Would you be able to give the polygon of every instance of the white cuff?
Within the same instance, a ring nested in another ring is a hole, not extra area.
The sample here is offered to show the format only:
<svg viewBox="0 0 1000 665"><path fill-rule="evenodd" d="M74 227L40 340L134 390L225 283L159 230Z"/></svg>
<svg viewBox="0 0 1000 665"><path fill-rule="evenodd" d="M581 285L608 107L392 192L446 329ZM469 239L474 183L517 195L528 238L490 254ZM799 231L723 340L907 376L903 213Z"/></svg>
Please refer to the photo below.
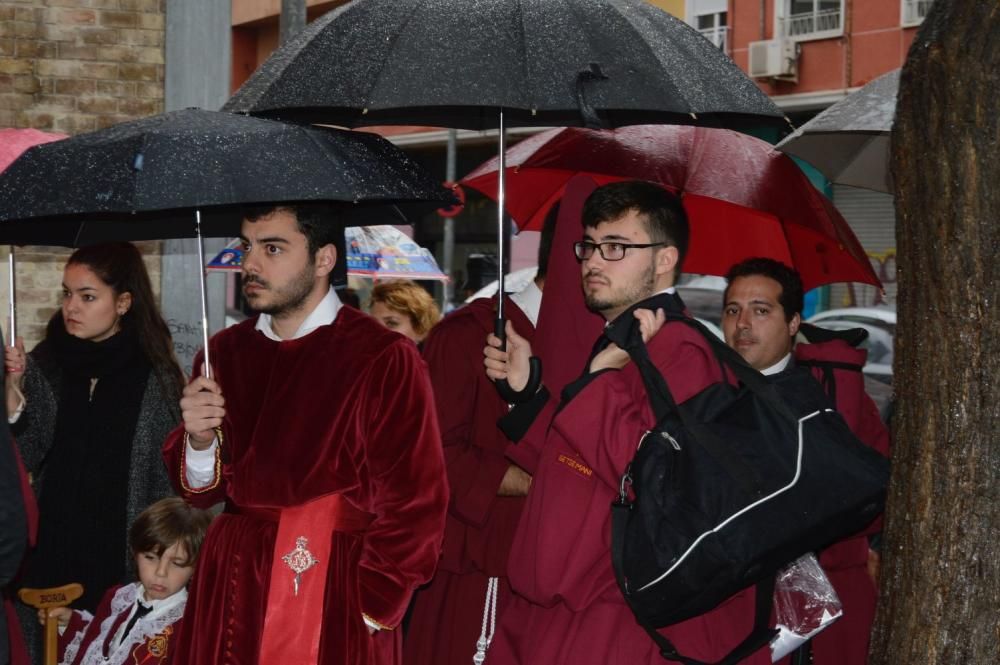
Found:
<svg viewBox="0 0 1000 665"><path fill-rule="evenodd" d="M379 625L371 620L363 614L362 617L365 624L371 629L375 632L377 632L381 629Z"/></svg>
<svg viewBox="0 0 1000 665"><path fill-rule="evenodd" d="M12 414L8 414L8 424L12 425L16 423L19 419L25 409L26 405L25 397L21 393L19 404Z"/></svg>
<svg viewBox="0 0 1000 665"><path fill-rule="evenodd" d="M188 443L186 444L185 459L185 475L189 488L196 489L208 486L215 481L216 463L216 449L218 445L218 437L212 439L209 447L203 450L196 450Z"/></svg>

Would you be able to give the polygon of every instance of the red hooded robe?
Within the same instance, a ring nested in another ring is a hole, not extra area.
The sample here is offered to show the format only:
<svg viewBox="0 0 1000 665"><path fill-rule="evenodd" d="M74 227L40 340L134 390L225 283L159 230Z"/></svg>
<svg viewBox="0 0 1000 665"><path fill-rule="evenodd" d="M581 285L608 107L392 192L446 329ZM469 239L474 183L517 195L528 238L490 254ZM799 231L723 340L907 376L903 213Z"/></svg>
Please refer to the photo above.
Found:
<svg viewBox="0 0 1000 665"><path fill-rule="evenodd" d="M622 472L633 457L642 434L655 423L637 367L631 363L621 370L601 372L568 402L563 405L547 428L545 412L538 418L517 452L527 458L529 449L540 451L532 488L511 554L510 577L514 591L524 596L505 615L487 660L487 665L651 665L665 662L653 642L637 623L615 582L610 559L610 505L616 497ZM649 356L664 376L677 402L685 401L713 383L723 380L719 364L701 335L682 323L668 323L648 344ZM754 589L746 589L705 614L661 630L683 655L706 661L717 660L739 644L751 631L754 615ZM755 665L770 664L770 651L764 647L743 662Z"/></svg>
<svg viewBox="0 0 1000 665"><path fill-rule="evenodd" d="M840 599L845 614L811 641L814 665L865 665L867 658L871 628L876 613L877 589L867 569L869 546L867 536L880 531L882 522L881 517L861 533L828 547L821 553L819 561ZM860 368L866 363L867 351L851 346L841 339L817 344L797 344L794 351L796 362L811 361L842 363L845 367L832 369L835 388L835 405L857 438L884 456L889 457L890 433L880 417L876 406L864 389L864 378ZM826 385L823 368L814 366L810 370L820 382Z"/></svg>
<svg viewBox="0 0 1000 665"><path fill-rule="evenodd" d="M512 601L506 575L508 554L525 498L496 495L510 462L504 456L511 443L497 427L497 422L509 409L484 371L481 352L488 334L493 331L496 308L495 299L479 299L446 316L430 333L423 348L435 394L451 493L442 557L431 585L417 593L404 647L404 659L407 665L469 665L476 650L476 643L481 634L488 578L498 576L497 621ZM531 341L534 328L524 313L508 298L505 302L505 315L518 331Z"/></svg>
<svg viewBox="0 0 1000 665"><path fill-rule="evenodd" d="M367 665L398 662L402 645L398 630L383 630L371 636L361 613L387 627L398 626L414 589L430 578L438 559L447 501L447 491L438 426L425 365L411 341L384 328L365 314L344 306L333 321L300 338L275 343L255 328L255 318L216 334L210 342L212 365L226 401L218 483L199 490L188 489L184 474L184 430L178 427L164 444L164 459L180 494L199 508L225 501L228 509L210 526L191 585L184 629L176 636L179 663L258 664L271 574L292 575L279 566L272 569L273 557L291 552L291 545L274 544L280 529L273 516L322 497L340 495L346 515L367 515L371 524L334 530L326 535L329 549L323 602L305 608L292 597L277 616L285 646L295 644L301 619L321 612L318 663ZM317 572L308 569L300 575L305 596L315 587ZM329 518L326 512L314 515L317 521Z"/></svg>

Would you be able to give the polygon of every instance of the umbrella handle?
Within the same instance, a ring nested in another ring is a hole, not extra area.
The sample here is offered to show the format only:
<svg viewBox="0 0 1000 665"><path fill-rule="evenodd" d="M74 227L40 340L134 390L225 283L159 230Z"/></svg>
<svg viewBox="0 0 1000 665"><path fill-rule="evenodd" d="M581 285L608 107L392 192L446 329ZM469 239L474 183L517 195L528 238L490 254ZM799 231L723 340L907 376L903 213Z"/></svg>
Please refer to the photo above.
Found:
<svg viewBox="0 0 1000 665"><path fill-rule="evenodd" d="M533 355L529 361L529 375L525 386L520 390L514 390L504 378L494 381L495 388L503 400L509 404L519 404L529 401L537 392L541 384L542 368L541 358ZM498 317L495 321L494 333L501 341L501 350L505 350L506 346L505 323L504 319Z"/></svg>

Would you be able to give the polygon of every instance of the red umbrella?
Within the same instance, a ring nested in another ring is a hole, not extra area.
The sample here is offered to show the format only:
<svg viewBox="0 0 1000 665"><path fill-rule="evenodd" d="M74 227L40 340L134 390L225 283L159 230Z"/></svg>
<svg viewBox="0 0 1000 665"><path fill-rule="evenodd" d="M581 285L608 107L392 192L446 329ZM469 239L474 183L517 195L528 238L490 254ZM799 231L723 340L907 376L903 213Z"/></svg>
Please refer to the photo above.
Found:
<svg viewBox="0 0 1000 665"><path fill-rule="evenodd" d="M863 248L844 219L828 199L816 189L793 161L764 141L729 130L667 125L641 125L608 130L561 128L549 130L523 140L506 152L506 209L521 229L539 229L551 204L561 199L567 180L578 174L588 175L600 184L634 178L657 182L682 196L691 221L691 240L683 270L693 273L723 275L737 261L754 256L770 256L798 269L806 289L837 282L858 282L882 286ZM461 181L491 198L496 198L498 159L493 157Z"/></svg>
<svg viewBox="0 0 1000 665"><path fill-rule="evenodd" d="M66 138L65 134L48 133L33 129L0 129L0 172L2 172L25 151L33 146ZM10 296L9 315L10 324L9 337L9 345L14 346L16 339L16 300L14 275L15 271L15 262L13 245L11 246L9 264L9 292Z"/></svg>

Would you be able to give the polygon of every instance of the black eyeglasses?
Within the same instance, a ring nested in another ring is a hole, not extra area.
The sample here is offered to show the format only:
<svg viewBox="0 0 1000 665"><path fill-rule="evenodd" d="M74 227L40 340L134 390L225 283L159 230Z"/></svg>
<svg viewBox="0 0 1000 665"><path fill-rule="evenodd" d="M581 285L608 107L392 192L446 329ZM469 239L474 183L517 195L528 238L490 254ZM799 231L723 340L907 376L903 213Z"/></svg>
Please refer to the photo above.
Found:
<svg viewBox="0 0 1000 665"><path fill-rule="evenodd" d="M595 243L588 241L580 241L573 244L574 252L577 259L582 261L589 259L593 256L595 249L598 250L602 258L607 261L617 261L622 260L625 256L627 249L636 248L647 248L667 245L669 243L664 242L643 244L633 244L617 242L609 242Z"/></svg>

